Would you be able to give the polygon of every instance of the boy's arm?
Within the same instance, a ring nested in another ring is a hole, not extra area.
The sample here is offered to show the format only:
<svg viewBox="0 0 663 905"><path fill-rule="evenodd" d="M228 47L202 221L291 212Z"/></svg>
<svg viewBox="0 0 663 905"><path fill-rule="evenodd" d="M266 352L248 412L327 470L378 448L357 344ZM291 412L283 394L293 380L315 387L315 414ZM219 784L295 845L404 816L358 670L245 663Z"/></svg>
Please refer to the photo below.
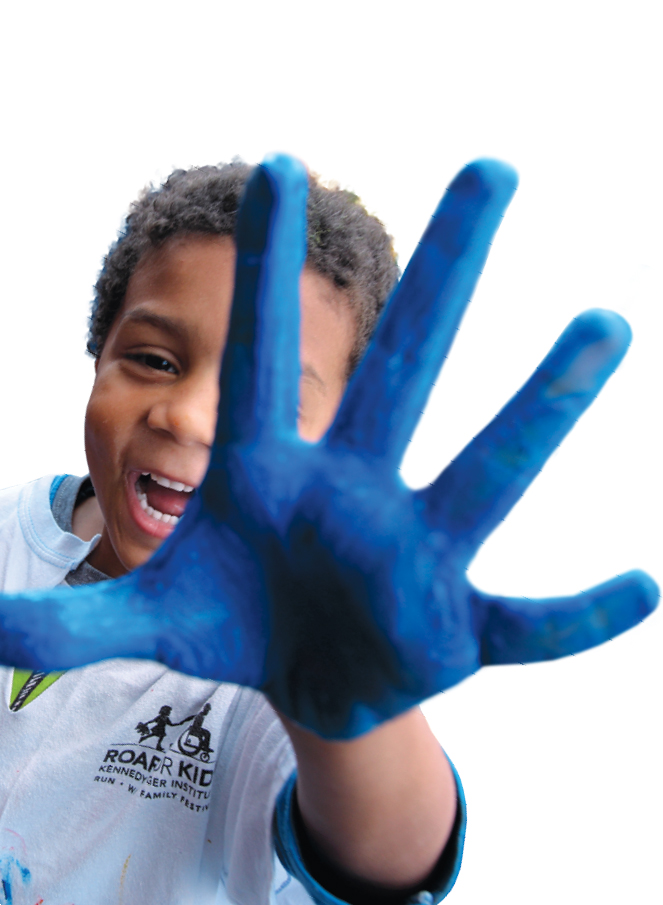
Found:
<svg viewBox="0 0 663 905"><path fill-rule="evenodd" d="M369 733L350 741L328 742L281 717L290 736L297 758L297 803L307 833L312 843L332 865L349 878L388 890L414 890L427 879L436 865L452 831L457 808L455 779L448 761L419 709L415 708L383 724Z"/></svg>

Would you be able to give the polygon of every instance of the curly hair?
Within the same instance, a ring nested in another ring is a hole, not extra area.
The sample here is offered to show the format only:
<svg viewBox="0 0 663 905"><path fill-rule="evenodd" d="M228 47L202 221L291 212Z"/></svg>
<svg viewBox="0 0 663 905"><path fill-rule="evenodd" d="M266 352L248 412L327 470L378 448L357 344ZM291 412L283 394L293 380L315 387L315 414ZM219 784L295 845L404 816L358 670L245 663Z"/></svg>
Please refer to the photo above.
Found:
<svg viewBox="0 0 663 905"><path fill-rule="evenodd" d="M253 168L236 158L231 163L174 171L161 187L148 186L131 207L117 240L107 254L97 281L90 319L87 351L99 358L115 317L123 302L129 281L141 258L150 248L157 247L173 236L184 233L234 236L238 211L244 186ZM346 292L356 323L356 339L348 364L349 374L356 366L372 333L385 302L399 275L391 238L377 218L368 214L355 194L335 186L325 187L316 176L310 175L307 208L307 264Z"/></svg>

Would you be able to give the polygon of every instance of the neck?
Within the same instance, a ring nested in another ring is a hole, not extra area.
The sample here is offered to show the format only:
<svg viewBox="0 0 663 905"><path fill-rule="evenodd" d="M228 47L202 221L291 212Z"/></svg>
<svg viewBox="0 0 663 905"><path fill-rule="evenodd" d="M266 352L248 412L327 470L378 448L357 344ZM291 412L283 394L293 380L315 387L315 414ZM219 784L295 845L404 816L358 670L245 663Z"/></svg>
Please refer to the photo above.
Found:
<svg viewBox="0 0 663 905"><path fill-rule="evenodd" d="M92 496L80 503L74 510L72 518L72 533L84 541L89 542L96 534L101 534L104 527L104 521L96 497Z"/></svg>

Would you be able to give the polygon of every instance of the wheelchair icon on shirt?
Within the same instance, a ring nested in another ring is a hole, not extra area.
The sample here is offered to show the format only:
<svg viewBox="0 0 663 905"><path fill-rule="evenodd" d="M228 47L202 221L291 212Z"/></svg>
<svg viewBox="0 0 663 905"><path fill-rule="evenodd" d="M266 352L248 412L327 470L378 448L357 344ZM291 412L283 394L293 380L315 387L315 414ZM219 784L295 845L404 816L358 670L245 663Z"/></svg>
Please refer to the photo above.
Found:
<svg viewBox="0 0 663 905"><path fill-rule="evenodd" d="M180 752L190 757L199 758L202 762L206 763L210 761L210 755L215 750L210 747L211 733L202 725L205 717L211 709L211 705L208 702L203 708L195 717L191 717L192 721L191 725L180 735L177 741L177 745Z"/></svg>

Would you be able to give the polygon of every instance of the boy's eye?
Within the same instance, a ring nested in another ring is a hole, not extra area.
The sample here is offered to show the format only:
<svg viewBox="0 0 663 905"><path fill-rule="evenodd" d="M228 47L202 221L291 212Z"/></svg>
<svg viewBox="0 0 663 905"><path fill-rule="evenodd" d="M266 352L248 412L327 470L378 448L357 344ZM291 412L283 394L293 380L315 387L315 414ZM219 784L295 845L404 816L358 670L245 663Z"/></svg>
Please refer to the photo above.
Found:
<svg viewBox="0 0 663 905"><path fill-rule="evenodd" d="M158 355L147 353L139 353L135 354L130 354L127 358L155 370L174 374L178 373L174 365L166 359Z"/></svg>

